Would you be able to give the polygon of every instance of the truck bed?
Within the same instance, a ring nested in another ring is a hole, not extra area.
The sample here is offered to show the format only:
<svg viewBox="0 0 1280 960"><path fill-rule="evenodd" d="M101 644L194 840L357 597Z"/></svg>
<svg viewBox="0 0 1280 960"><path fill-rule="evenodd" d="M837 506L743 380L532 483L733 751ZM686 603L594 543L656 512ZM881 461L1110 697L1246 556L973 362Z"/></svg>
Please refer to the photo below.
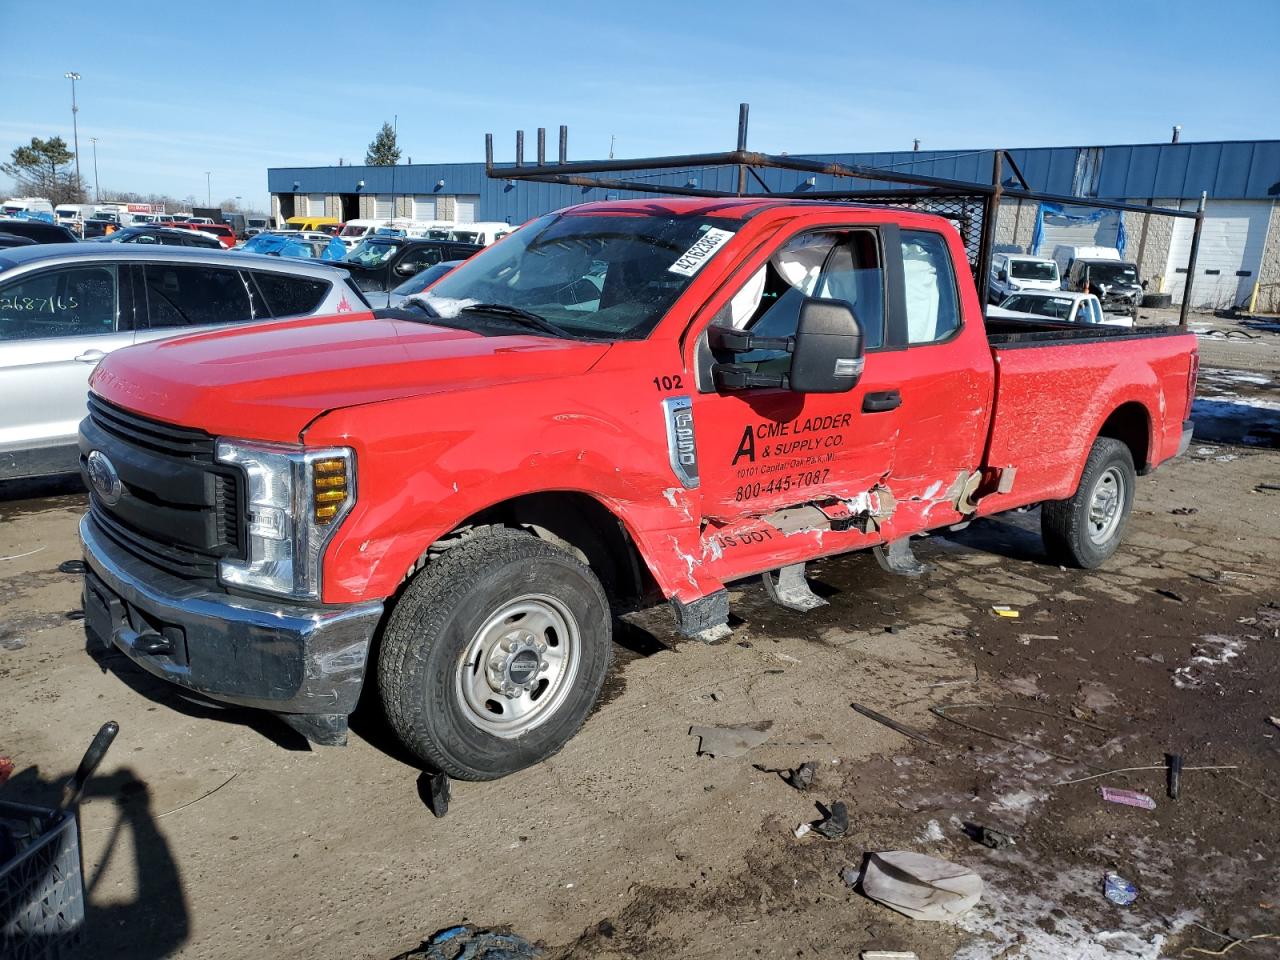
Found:
<svg viewBox="0 0 1280 960"><path fill-rule="evenodd" d="M1134 454L1135 468L1141 473L1176 454L1189 408L1190 377L1196 346L1195 337L1177 328L1132 328L996 319L988 321L988 336L995 368L995 393L985 463L996 470L1016 468L1015 478L1006 491L983 498L978 513L989 514L1040 501L1066 498L1073 493L1092 442L1100 433L1125 440Z"/></svg>

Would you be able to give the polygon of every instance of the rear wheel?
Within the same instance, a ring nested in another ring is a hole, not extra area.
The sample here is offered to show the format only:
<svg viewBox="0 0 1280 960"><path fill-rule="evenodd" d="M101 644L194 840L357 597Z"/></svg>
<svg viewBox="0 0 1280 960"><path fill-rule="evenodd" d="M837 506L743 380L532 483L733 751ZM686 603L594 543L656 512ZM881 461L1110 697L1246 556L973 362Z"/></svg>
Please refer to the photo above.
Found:
<svg viewBox="0 0 1280 960"><path fill-rule="evenodd" d="M1042 534L1047 551L1053 561L1063 565L1089 569L1098 567L1118 549L1131 512L1136 484L1136 474L1129 448L1119 441L1109 438L1098 438L1092 447L1075 494L1068 499L1043 503L1041 516Z"/></svg>
<svg viewBox="0 0 1280 960"><path fill-rule="evenodd" d="M378 666L380 694L389 720L405 746L430 765L458 779L485 780L501 777L554 755L578 731L601 691L611 655L611 617L604 591L592 571L565 550L520 531L497 529L455 545L417 574L393 610L385 632Z"/></svg>

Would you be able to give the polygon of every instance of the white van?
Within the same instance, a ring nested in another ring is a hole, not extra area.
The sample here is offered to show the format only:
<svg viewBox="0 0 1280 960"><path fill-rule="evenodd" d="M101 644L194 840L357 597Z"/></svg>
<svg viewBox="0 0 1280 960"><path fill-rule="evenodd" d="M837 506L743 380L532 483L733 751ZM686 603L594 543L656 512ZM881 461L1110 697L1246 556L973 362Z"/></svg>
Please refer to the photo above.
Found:
<svg viewBox="0 0 1280 960"><path fill-rule="evenodd" d="M54 208L51 202L46 198L26 197L13 197L5 200L0 208L3 216L11 217L23 212L34 213L45 213L52 217L54 216Z"/></svg>
<svg viewBox="0 0 1280 960"><path fill-rule="evenodd" d="M1060 277L1065 278L1070 272L1071 264L1077 259L1104 260L1112 260L1117 261L1122 260L1119 249L1093 246L1057 245L1052 256L1058 266Z"/></svg>
<svg viewBox="0 0 1280 960"><path fill-rule="evenodd" d="M512 225L505 222L478 222L466 224L458 224L449 232L447 239L459 242L488 246L510 233L515 229Z"/></svg>
<svg viewBox="0 0 1280 960"><path fill-rule="evenodd" d="M59 204L54 211L55 221L59 224L65 226L79 234L83 228L83 221L91 217L95 208L93 204Z"/></svg>
<svg viewBox="0 0 1280 960"><path fill-rule="evenodd" d="M989 299L994 303L998 303L1011 294L1026 290L1059 290L1061 286L1061 277L1057 263L1053 260L1030 255L1010 253L996 253L992 257L989 286Z"/></svg>

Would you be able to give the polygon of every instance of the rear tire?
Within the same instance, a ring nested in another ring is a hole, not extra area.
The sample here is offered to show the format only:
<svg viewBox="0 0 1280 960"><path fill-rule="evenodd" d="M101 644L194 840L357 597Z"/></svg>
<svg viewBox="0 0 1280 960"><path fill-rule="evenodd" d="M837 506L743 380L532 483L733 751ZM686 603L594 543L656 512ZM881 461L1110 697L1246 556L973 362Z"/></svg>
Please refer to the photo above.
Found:
<svg viewBox="0 0 1280 960"><path fill-rule="evenodd" d="M1132 508L1136 484L1136 473L1130 451L1126 445L1115 439L1100 437L1093 444L1075 494L1068 499L1044 502L1041 514L1042 537L1051 560L1057 564L1087 569L1097 568L1115 553L1122 540Z"/></svg>
<svg viewBox="0 0 1280 960"><path fill-rule="evenodd" d="M459 780L497 779L553 756L578 731L598 698L611 658L611 615L605 593L591 570L565 550L521 531L500 528L466 540L449 549L416 574L390 614L378 664L379 689L388 720L404 745L428 765Z"/></svg>

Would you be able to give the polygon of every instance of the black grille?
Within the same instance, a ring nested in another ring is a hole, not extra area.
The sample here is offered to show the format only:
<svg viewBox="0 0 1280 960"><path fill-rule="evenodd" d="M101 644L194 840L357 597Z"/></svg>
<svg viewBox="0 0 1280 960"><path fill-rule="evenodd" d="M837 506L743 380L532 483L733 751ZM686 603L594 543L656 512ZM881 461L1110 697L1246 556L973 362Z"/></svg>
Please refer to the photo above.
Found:
<svg viewBox="0 0 1280 960"><path fill-rule="evenodd" d="M220 558L243 558L246 542L240 470L214 462L216 439L202 431L152 420L90 395L88 419L82 424L80 443L83 457L98 448L113 462L123 485L123 494L115 504L108 505L94 492L89 503L92 518L107 538L139 559L182 578L215 582Z"/></svg>
<svg viewBox="0 0 1280 960"><path fill-rule="evenodd" d="M213 463L215 444L214 438L199 430L181 427L145 418L109 403L90 393L88 402L90 417L103 431L123 441L153 452L183 459Z"/></svg>

